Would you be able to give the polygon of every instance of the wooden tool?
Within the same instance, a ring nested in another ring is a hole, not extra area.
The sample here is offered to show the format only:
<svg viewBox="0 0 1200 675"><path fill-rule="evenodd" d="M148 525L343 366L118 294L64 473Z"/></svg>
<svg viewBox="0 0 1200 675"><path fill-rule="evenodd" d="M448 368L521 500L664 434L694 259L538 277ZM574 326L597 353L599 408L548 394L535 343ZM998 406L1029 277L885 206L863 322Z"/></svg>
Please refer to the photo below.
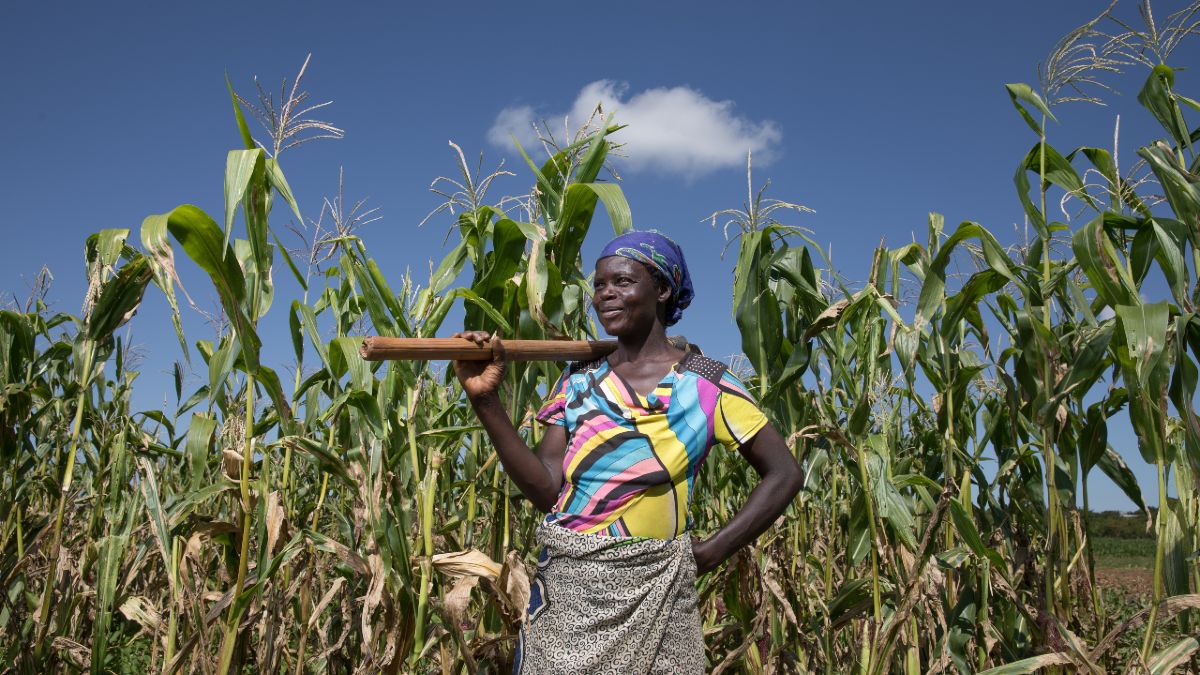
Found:
<svg viewBox="0 0 1200 675"><path fill-rule="evenodd" d="M494 358L491 346L486 343L482 346L464 338L395 338L371 336L365 338L360 348L360 355L366 360L490 360ZM604 357L616 350L617 344L616 340L589 341L557 340L512 340L504 339L503 344L507 359L514 361L585 361Z"/></svg>

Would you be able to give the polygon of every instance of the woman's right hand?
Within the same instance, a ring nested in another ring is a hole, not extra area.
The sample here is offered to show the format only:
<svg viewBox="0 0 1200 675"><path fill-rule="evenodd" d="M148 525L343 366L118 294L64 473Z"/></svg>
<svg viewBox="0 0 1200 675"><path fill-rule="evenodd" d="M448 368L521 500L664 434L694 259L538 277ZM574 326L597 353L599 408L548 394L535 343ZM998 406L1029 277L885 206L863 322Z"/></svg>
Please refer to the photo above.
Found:
<svg viewBox="0 0 1200 675"><path fill-rule="evenodd" d="M483 331L457 332L452 337L470 340L479 346L490 345L493 353L493 359L489 361L457 360L452 362L455 373L469 399L475 399L496 393L500 388L506 368L506 360L504 347L500 338Z"/></svg>

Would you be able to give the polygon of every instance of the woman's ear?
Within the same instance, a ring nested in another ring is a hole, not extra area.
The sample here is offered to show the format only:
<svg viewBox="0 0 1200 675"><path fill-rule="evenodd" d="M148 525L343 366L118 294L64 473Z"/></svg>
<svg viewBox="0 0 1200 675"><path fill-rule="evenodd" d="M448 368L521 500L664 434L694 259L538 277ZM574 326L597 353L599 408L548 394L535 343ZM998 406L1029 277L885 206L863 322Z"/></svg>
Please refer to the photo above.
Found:
<svg viewBox="0 0 1200 675"><path fill-rule="evenodd" d="M662 303L669 303L672 293L670 286L666 283L658 279L658 301Z"/></svg>

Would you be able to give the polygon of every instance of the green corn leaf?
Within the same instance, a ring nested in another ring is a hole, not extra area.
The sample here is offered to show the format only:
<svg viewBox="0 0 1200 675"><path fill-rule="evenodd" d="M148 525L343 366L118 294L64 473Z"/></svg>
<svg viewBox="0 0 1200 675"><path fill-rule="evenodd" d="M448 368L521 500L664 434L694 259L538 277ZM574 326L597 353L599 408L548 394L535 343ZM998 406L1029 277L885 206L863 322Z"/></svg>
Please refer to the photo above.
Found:
<svg viewBox="0 0 1200 675"><path fill-rule="evenodd" d="M220 348L209 359L209 391L214 393L220 391L233 367L241 351L241 343L233 339L222 340Z"/></svg>
<svg viewBox="0 0 1200 675"><path fill-rule="evenodd" d="M950 261L951 254L957 245L967 239L974 238L979 240L986 260L992 271L1007 281L1021 284L1010 268L1010 262L1005 252L993 235L980 225L972 222L963 222L955 231L939 248L926 273L918 300L914 327L918 329L928 323L938 309L944 305L945 292L946 269ZM988 281L989 287L999 281Z"/></svg>
<svg viewBox="0 0 1200 675"><path fill-rule="evenodd" d="M357 487L356 481L351 477L343 460L325 446L313 440L298 436L286 436L278 440L275 445L286 447L291 447L300 454L316 464L320 470L329 473L341 480L350 487Z"/></svg>
<svg viewBox="0 0 1200 675"><path fill-rule="evenodd" d="M494 330L506 321L497 322L494 317L499 316L503 318L498 309L503 306L513 278L518 272L525 249L526 239L516 222L503 218L495 223L493 230L493 248L477 268L476 279L470 290L476 298L483 300L491 311L490 315L485 307L472 302L467 306L464 327L468 330Z"/></svg>
<svg viewBox="0 0 1200 675"><path fill-rule="evenodd" d="M294 300L290 308L289 315L289 334L291 338L295 359L297 364L302 364L303 360L304 347L303 342L303 331L299 315L299 300Z"/></svg>
<svg viewBox="0 0 1200 675"><path fill-rule="evenodd" d="M228 152L224 183L225 211L224 231L226 246L230 241L236 209L245 197L252 182L260 183L265 170L263 150L255 148L247 150L233 150Z"/></svg>
<svg viewBox="0 0 1200 675"><path fill-rule="evenodd" d="M950 514L956 530L963 541L972 552L980 558L987 558L1000 569L1004 569L1004 561L996 552L985 545L973 521L962 505L956 501L951 501L949 505Z"/></svg>
<svg viewBox="0 0 1200 675"><path fill-rule="evenodd" d="M245 298L245 280L241 269L232 250L226 244L220 227L200 209L191 205L182 205L167 214L168 229L191 259L209 274L236 334L242 343L242 356L251 370L257 368L261 342L250 319L242 308L242 302Z"/></svg>
<svg viewBox="0 0 1200 675"><path fill-rule="evenodd" d="M608 153L610 145L606 137L612 127L613 113L610 113L601 128L588 139L590 143L588 151L581 160L574 177L575 182L582 183L592 183L598 177Z"/></svg>
<svg viewBox="0 0 1200 675"><path fill-rule="evenodd" d="M171 537L159 493L158 482L155 470L150 461L142 457L137 460L140 471L139 486L145 502L145 508L150 518L151 530L164 564L164 569L171 569ZM175 578L167 574L167 581L174 594Z"/></svg>
<svg viewBox="0 0 1200 675"><path fill-rule="evenodd" d="M167 238L167 218L162 214L149 216L144 219L140 234L142 244L146 251L146 256L150 264L156 284L164 292L172 311L171 320L185 360L190 366L190 355L184 333L177 299L174 288L178 278L175 268L173 251Z"/></svg>
<svg viewBox="0 0 1200 675"><path fill-rule="evenodd" d="M91 653L92 672L103 672L108 658L110 633L117 584L119 579L123 560L129 545L129 536L127 530L124 534L106 536L97 541L98 554L95 571L96 607L96 624L92 627L93 639Z"/></svg>
<svg viewBox="0 0 1200 675"><path fill-rule="evenodd" d="M1174 84L1174 69L1160 63L1152 69L1138 95L1137 99L1155 118L1171 137L1179 148L1191 147L1191 135L1172 91Z"/></svg>
<svg viewBox="0 0 1200 675"><path fill-rule="evenodd" d="M550 220L557 221L560 214L560 205L562 201L562 196L559 190L547 177L539 167L532 161L516 138L512 137L513 141L522 157L533 172L538 186L543 194L539 197L545 213Z"/></svg>
<svg viewBox="0 0 1200 675"><path fill-rule="evenodd" d="M1090 197L1083 190L1083 181L1069 161L1064 157L1051 145L1038 143L1034 145L1027 155L1024 162L1024 168L1034 175L1038 175L1041 170L1041 153L1043 147L1045 152L1045 163L1044 188L1054 185L1066 191L1074 194L1079 198L1091 204Z"/></svg>
<svg viewBox="0 0 1200 675"><path fill-rule="evenodd" d="M396 324L401 334L407 336L412 336L412 330L407 313L391 289L374 259L365 257L364 251L365 264L368 275L376 292L390 313L392 319Z"/></svg>
<svg viewBox="0 0 1200 675"><path fill-rule="evenodd" d="M1129 350L1129 357L1134 361L1137 383L1141 389L1146 390L1151 388L1150 378L1161 372L1162 359L1166 345L1169 310L1166 301L1152 304L1120 305L1113 307L1121 323Z"/></svg>
<svg viewBox="0 0 1200 675"><path fill-rule="evenodd" d="M1148 224L1158 244L1155 260L1159 263L1160 268L1177 303L1184 305L1187 299L1187 289L1190 284L1190 277L1184 255L1187 250L1187 239L1183 237L1176 237L1171 233L1156 219L1151 219Z"/></svg>
<svg viewBox="0 0 1200 675"><path fill-rule="evenodd" d="M0 372L8 383L22 379L24 366L35 359L38 355L35 348L35 336L32 324L24 315L8 310L0 310L0 346L5 347L0 353L3 358L0 362L4 367Z"/></svg>
<svg viewBox="0 0 1200 675"><path fill-rule="evenodd" d="M189 492L193 492L201 488L206 482L207 462L212 450L213 435L217 427L217 422L212 416L202 413L194 413L189 422L185 444L185 454L188 471Z"/></svg>
<svg viewBox="0 0 1200 675"><path fill-rule="evenodd" d="M589 183L584 185L595 193L604 204L609 216L615 236L617 236L633 230L631 210L620 186L612 183Z"/></svg>
<svg viewBox="0 0 1200 675"><path fill-rule="evenodd" d="M566 187L560 215L551 231L545 250L563 269L573 270L578 264L580 251L593 219L599 196L597 192L587 185L574 183ZM538 249L538 242L534 240L534 247Z"/></svg>
<svg viewBox="0 0 1200 675"><path fill-rule="evenodd" d="M1189 557L1194 553L1192 528L1189 524L1190 520L1180 500L1168 497L1166 508L1160 508L1157 513L1160 520L1158 531L1158 538L1163 550L1163 582L1164 592L1168 595L1186 594L1190 592Z"/></svg>
<svg viewBox="0 0 1200 675"><path fill-rule="evenodd" d="M365 303L369 315L377 333L389 337L395 337L399 334L397 327L393 321L385 303L371 276L361 261L348 255L343 255L341 265L355 279L357 289Z"/></svg>
<svg viewBox="0 0 1200 675"><path fill-rule="evenodd" d="M274 370L264 365L260 365L255 372L256 382L264 389L274 405L275 411L284 427L290 424L292 416L292 412L282 388L279 378Z"/></svg>
<svg viewBox="0 0 1200 675"><path fill-rule="evenodd" d="M1108 448L1108 435L1107 420L1104 401L1089 406L1084 426L1080 434L1077 446L1077 452L1084 480L1096 464L1100 462Z"/></svg>
<svg viewBox="0 0 1200 675"><path fill-rule="evenodd" d="M461 298L478 308L489 318L496 323L502 335L513 335L512 327L500 312L486 300L470 289L462 288L458 288L448 297L453 298Z"/></svg>
<svg viewBox="0 0 1200 675"><path fill-rule="evenodd" d="M1041 97L1028 85L1024 83L1012 83L1004 85L1014 106L1035 134L1041 135L1043 131L1042 124L1035 120L1024 105L1028 105L1052 121L1057 122L1049 107Z"/></svg>
<svg viewBox="0 0 1200 675"><path fill-rule="evenodd" d="M467 241L464 239L446 256L441 261L431 277L428 291L434 295L441 294L460 274L468 258L468 252Z"/></svg>
<svg viewBox="0 0 1200 675"><path fill-rule="evenodd" d="M126 249L125 242L130 232L128 228L108 228L89 236L88 248L95 250L95 261L99 264L107 267L115 265L122 254Z"/></svg>
<svg viewBox="0 0 1200 675"><path fill-rule="evenodd" d="M1126 463L1120 454L1109 445L1098 461L1097 466L1120 489L1142 512L1149 512L1142 495L1141 489L1136 476Z"/></svg>
<svg viewBox="0 0 1200 675"><path fill-rule="evenodd" d="M850 521L847 536L847 548L846 552L849 561L855 564L859 564L867 557L871 547L871 532L866 505L856 500L856 505L863 508L854 510L854 516Z"/></svg>
<svg viewBox="0 0 1200 675"><path fill-rule="evenodd" d="M1193 182L1172 150L1160 142L1138 150L1138 155L1146 160L1161 186L1169 204L1177 219L1185 223L1193 223L1188 232L1194 247L1200 245L1200 236L1196 231L1196 223L1200 223L1200 183Z"/></svg>
<svg viewBox="0 0 1200 675"><path fill-rule="evenodd" d="M280 241L273 231L271 235L275 242L276 246L282 254L286 264L303 291L308 291L308 283L295 264L288 250Z"/></svg>
<svg viewBox="0 0 1200 675"><path fill-rule="evenodd" d="M264 316L269 310L273 302L274 294L274 285L270 269L271 255L274 247L267 243L266 249L260 249L256 252L254 244L250 241L242 239L235 239L232 249L236 259L243 270L247 290L256 289L257 310L251 318L256 321ZM248 313L255 298L248 291L247 300L244 304Z"/></svg>
<svg viewBox="0 0 1200 675"><path fill-rule="evenodd" d="M114 277L104 284L99 297L92 309L87 321L87 335L89 339L99 341L107 338L118 328L129 320L140 306L146 287L153 277L153 273L145 256L138 254L121 268Z"/></svg>
<svg viewBox="0 0 1200 675"><path fill-rule="evenodd" d="M1086 275L1099 300L1108 306L1125 305L1135 302L1138 297L1137 287L1117 252L1104 227L1103 216L1098 216L1077 231L1072 238L1072 247L1079 265Z"/></svg>
<svg viewBox="0 0 1200 675"><path fill-rule="evenodd" d="M239 102L227 72L225 78L230 96L240 137L246 149L251 150L255 149L256 145L250 133Z"/></svg>
<svg viewBox="0 0 1200 675"><path fill-rule="evenodd" d="M830 622L836 625L848 619L854 611L871 602L872 587L870 578L858 578L847 581L839 588L836 596L828 604L828 618Z"/></svg>
<svg viewBox="0 0 1200 675"><path fill-rule="evenodd" d="M1055 185L1072 194L1091 206L1096 207L1090 196L1083 188L1083 182L1069 161L1050 145L1043 143L1039 143L1034 145L1018 167L1013 179L1023 208L1030 221L1042 239L1049 239L1050 233L1044 215L1030 193L1031 188L1030 175L1038 176L1044 170L1042 189ZM1044 148L1044 159L1042 155Z"/></svg>
<svg viewBox="0 0 1200 675"><path fill-rule="evenodd" d="M1109 350L1115 328L1115 322L1110 320L1102 323L1093 329L1081 329L1079 338L1080 344L1069 364L1067 373L1062 377L1057 386L1056 398L1066 395L1078 389L1082 391L1089 391L1093 383L1100 377L1105 366L1105 357Z"/></svg>
<svg viewBox="0 0 1200 675"><path fill-rule="evenodd" d="M330 343L331 347L329 351L333 371L339 375L348 371L350 375L350 384L354 389L366 392L373 392L375 380L371 370L371 365L361 357L359 350L363 339L356 337L336 337Z"/></svg>
<svg viewBox="0 0 1200 675"><path fill-rule="evenodd" d="M1185 665L1200 648L1200 639L1190 636L1179 640L1150 656L1146 663L1151 675L1166 675L1176 672L1178 668Z"/></svg>
<svg viewBox="0 0 1200 675"><path fill-rule="evenodd" d="M323 365L326 369L330 369L330 364L329 355L324 342L321 338L313 308L308 305L299 303L293 305L298 312L300 321L310 342L314 347Z"/></svg>
<svg viewBox="0 0 1200 675"><path fill-rule="evenodd" d="M269 158L265 160L265 174L266 178L284 200L289 205L299 224L303 224L304 220L299 208L295 197L282 171L276 158Z"/></svg>
<svg viewBox="0 0 1200 675"><path fill-rule="evenodd" d="M1053 666L1071 666L1075 663L1067 652L1056 652L1019 660L980 672L979 675L1026 675Z"/></svg>
<svg viewBox="0 0 1200 675"><path fill-rule="evenodd" d="M528 240L533 241L545 242L546 238L545 230L539 225L535 223L531 223L519 221L513 221Z"/></svg>

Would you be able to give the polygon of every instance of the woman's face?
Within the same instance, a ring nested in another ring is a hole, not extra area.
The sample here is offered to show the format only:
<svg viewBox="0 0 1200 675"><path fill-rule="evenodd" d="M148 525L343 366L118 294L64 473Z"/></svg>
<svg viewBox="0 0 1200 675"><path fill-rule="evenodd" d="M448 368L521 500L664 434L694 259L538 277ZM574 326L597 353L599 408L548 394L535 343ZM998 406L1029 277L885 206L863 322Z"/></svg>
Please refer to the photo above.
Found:
<svg viewBox="0 0 1200 675"><path fill-rule="evenodd" d="M604 330L613 337L647 335L660 317L660 306L665 307L670 297L670 290L658 282L645 265L631 259L619 256L609 256L598 261L593 282L593 307Z"/></svg>

